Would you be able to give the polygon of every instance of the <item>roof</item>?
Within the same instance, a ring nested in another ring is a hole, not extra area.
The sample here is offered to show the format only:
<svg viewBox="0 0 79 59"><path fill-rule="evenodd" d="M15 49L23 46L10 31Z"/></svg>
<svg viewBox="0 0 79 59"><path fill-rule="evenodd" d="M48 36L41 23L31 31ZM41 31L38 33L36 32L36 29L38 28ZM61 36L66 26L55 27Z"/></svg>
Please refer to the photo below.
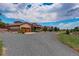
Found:
<svg viewBox="0 0 79 59"><path fill-rule="evenodd" d="M15 23L7 25L8 27L15 26L19 26L23 23Z"/></svg>
<svg viewBox="0 0 79 59"><path fill-rule="evenodd" d="M15 23L7 25L7 27L18 26L25 24L28 24L32 26L33 27L41 27L41 25L39 25L36 23L31 23L26 22L22 23Z"/></svg>
<svg viewBox="0 0 79 59"><path fill-rule="evenodd" d="M35 27L41 27L41 25L39 25L36 23L32 23L32 26Z"/></svg>

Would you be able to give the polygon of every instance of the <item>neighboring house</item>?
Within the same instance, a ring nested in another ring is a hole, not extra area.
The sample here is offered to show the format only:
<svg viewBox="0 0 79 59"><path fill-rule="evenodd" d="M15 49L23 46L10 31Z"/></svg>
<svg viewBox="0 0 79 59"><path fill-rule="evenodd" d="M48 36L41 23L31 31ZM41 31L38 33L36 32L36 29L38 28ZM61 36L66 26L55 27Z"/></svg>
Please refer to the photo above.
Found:
<svg viewBox="0 0 79 59"><path fill-rule="evenodd" d="M20 31L24 33L25 32L33 32L33 30L38 31L40 31L41 27L42 26L35 24L37 23L30 23L27 22L23 23L16 23L10 24L6 26L9 31L17 31L15 32Z"/></svg>
<svg viewBox="0 0 79 59"><path fill-rule="evenodd" d="M42 30L42 26L35 23L32 23L32 31L34 32L38 32Z"/></svg>
<svg viewBox="0 0 79 59"><path fill-rule="evenodd" d="M20 25L20 30L24 32L32 32L32 27L30 23L24 23Z"/></svg>

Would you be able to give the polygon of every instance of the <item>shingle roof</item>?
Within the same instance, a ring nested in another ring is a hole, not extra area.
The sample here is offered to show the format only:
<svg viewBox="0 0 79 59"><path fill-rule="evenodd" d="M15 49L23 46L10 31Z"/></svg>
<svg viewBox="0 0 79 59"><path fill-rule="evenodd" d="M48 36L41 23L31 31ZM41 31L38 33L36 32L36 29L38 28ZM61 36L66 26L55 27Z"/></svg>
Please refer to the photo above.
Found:
<svg viewBox="0 0 79 59"><path fill-rule="evenodd" d="M14 23L12 24L6 25L10 27L13 26L19 26L23 23Z"/></svg>
<svg viewBox="0 0 79 59"><path fill-rule="evenodd" d="M33 27L41 27L41 25L39 25L36 23L30 23L26 22L24 23L15 23L7 25L8 27L15 26L19 26L23 24L28 24L32 26Z"/></svg>

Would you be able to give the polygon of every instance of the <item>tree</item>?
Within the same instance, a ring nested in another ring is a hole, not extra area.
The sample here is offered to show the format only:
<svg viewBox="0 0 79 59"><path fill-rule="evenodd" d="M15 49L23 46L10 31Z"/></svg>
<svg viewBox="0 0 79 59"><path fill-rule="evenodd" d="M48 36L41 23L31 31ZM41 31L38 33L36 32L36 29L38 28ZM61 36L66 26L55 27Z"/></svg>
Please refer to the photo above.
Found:
<svg viewBox="0 0 79 59"><path fill-rule="evenodd" d="M0 22L0 28L4 28L6 24L4 22Z"/></svg>
<svg viewBox="0 0 79 59"><path fill-rule="evenodd" d="M54 31L59 31L59 28L55 27L54 26Z"/></svg>
<svg viewBox="0 0 79 59"><path fill-rule="evenodd" d="M70 32L67 28L66 33L66 34L70 34Z"/></svg>
<svg viewBox="0 0 79 59"><path fill-rule="evenodd" d="M32 31L35 32L36 32L36 27L32 27Z"/></svg>
<svg viewBox="0 0 79 59"><path fill-rule="evenodd" d="M79 31L79 27L75 27L74 30L75 31Z"/></svg>

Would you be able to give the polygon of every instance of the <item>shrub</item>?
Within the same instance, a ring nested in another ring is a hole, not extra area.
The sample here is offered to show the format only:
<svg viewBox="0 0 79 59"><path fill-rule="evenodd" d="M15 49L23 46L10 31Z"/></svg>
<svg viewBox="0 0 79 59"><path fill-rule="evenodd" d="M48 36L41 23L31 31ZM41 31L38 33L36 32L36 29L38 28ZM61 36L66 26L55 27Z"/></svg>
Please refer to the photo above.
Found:
<svg viewBox="0 0 79 59"><path fill-rule="evenodd" d="M70 31L68 30L66 30L66 34L70 34Z"/></svg>

